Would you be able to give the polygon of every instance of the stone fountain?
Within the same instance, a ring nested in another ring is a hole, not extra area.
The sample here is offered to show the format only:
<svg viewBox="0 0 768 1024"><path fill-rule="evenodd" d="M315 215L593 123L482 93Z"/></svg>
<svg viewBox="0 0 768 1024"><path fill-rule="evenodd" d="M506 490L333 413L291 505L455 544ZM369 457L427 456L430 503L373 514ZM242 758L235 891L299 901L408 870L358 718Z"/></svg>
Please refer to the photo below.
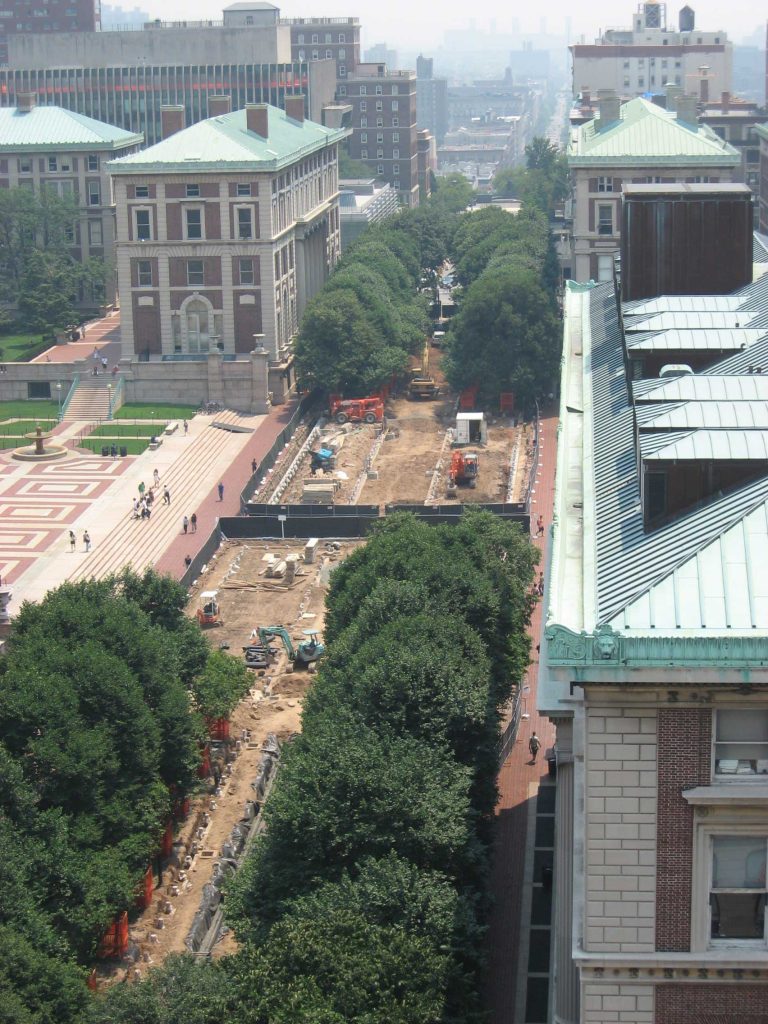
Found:
<svg viewBox="0 0 768 1024"><path fill-rule="evenodd" d="M34 441L33 445L19 447L11 454L14 459L33 462L38 461L49 461L65 457L70 453L64 446L46 443L53 434L49 432L44 432L38 423L35 431L24 435L28 439Z"/></svg>

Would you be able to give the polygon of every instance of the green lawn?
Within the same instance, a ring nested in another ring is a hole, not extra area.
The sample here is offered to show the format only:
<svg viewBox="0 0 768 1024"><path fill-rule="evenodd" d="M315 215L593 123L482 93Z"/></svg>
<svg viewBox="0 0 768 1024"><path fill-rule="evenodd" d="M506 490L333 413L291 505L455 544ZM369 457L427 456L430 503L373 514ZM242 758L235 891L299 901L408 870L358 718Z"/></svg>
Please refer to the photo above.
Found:
<svg viewBox="0 0 768 1024"><path fill-rule="evenodd" d="M79 442L78 447L86 449L100 455L104 446L111 447L114 443L118 448L118 452L121 447L125 447L129 455L137 455L143 453L147 448L149 444L149 439L114 438L102 437L93 440L92 436Z"/></svg>
<svg viewBox="0 0 768 1024"><path fill-rule="evenodd" d="M21 417L27 420L34 418L36 420L58 420L58 401L46 399L28 399L24 400L4 401L0 402L0 421L15 417Z"/></svg>
<svg viewBox="0 0 768 1024"><path fill-rule="evenodd" d="M58 423L58 419L49 419L41 418L33 420L16 420L9 422L0 422L0 434L5 435L21 436L28 432L34 432L39 423L43 431L51 431Z"/></svg>
<svg viewBox="0 0 768 1024"><path fill-rule="evenodd" d="M0 335L0 362L25 362L51 347L52 341L41 341L41 334L19 334L15 335Z"/></svg>
<svg viewBox="0 0 768 1024"><path fill-rule="evenodd" d="M194 416L198 407L194 405L170 405L159 403L155 404L145 403L126 403L115 413L116 419L162 419L166 421L189 419Z"/></svg>
<svg viewBox="0 0 768 1024"><path fill-rule="evenodd" d="M123 424L116 421L112 421L103 424L92 431L89 436L93 437L128 438L147 438L157 435L161 435L168 423L161 421L152 424L142 423L133 424L129 423Z"/></svg>

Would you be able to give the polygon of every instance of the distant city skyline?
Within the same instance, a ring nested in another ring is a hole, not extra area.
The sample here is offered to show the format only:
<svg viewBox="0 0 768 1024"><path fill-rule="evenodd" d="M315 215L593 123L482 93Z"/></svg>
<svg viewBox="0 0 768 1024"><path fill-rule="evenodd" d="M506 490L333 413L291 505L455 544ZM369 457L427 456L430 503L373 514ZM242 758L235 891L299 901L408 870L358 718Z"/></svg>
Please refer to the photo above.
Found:
<svg viewBox="0 0 768 1024"><path fill-rule="evenodd" d="M445 0L439 5L414 5L412 0L392 0L384 6L368 0L274 0L284 17L339 16L357 16L362 22L364 47L383 41L394 48L436 50L443 45L445 31L474 29L480 33L511 34L516 24L523 34L538 34L545 23L548 34L565 35L566 18L571 18L571 38L577 40L583 35L586 42L597 36L600 30L609 27L629 27L638 0L597 0L586 7L576 7L564 0L550 0L541 16L517 11L505 2L494 0L483 5L482 14L468 19L466 4L455 0ZM693 1L690 5L696 10L697 27L710 31L722 29L737 43L764 24L755 5L739 0L726 11L714 0ZM148 9L151 16L166 20L219 19L226 0L149 0L139 6ZM678 12L685 2L667 3L667 15L670 24L676 24ZM127 0L121 6L130 9L135 5L135 0Z"/></svg>

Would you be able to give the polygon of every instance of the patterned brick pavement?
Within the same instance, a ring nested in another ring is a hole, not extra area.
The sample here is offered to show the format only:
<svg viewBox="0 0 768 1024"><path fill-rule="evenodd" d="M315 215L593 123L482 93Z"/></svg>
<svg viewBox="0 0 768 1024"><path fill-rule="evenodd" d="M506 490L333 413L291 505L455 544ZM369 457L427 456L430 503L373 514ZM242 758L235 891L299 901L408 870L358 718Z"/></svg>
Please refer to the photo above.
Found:
<svg viewBox="0 0 768 1024"><path fill-rule="evenodd" d="M529 801L539 781L547 772L547 763L542 755L554 742L554 730L546 719L539 718L536 711L536 688L538 668L538 654L536 650L542 627L542 608L539 602L532 618L531 628L533 661L526 674L523 684L527 689L523 711L531 717L521 720L517 741L498 776L499 798L497 809L497 829L492 876L492 890L495 901L489 928L489 973L487 983L487 1003L493 1024L525 1024L515 1015L518 963L521 946L521 912L523 901L523 876L527 844L534 839L528 835ZM542 419L542 447L531 511L533 530L539 513L543 515L546 528L544 538L533 538L533 542L542 552L540 567L543 571L553 507L557 434L557 417L549 416ZM536 766L529 765L528 741L535 730L543 744Z"/></svg>

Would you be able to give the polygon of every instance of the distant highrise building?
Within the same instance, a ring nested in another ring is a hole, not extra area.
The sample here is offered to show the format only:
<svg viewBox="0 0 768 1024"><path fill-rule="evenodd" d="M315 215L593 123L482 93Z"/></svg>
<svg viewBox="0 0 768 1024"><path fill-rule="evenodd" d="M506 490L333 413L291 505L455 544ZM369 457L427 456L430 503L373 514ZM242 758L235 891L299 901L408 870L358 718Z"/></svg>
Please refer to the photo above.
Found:
<svg viewBox="0 0 768 1024"><path fill-rule="evenodd" d="M436 141L437 145L442 145L444 138L449 126L448 101L448 86L447 79L433 77L433 59L418 55L417 60L417 80L416 84L417 94L417 123L419 128L427 129Z"/></svg>
<svg viewBox="0 0 768 1024"><path fill-rule="evenodd" d="M292 56L294 60L312 62L327 59L336 60L337 79L342 80L354 72L361 59L360 50L360 23L358 18L336 18L297 18L284 20L282 24L288 24L290 29Z"/></svg>
<svg viewBox="0 0 768 1024"><path fill-rule="evenodd" d="M397 51L388 47L386 43L380 42L368 48L365 52L364 58L367 63L386 63L390 70L398 69L399 63Z"/></svg>
<svg viewBox="0 0 768 1024"><path fill-rule="evenodd" d="M107 30L114 26L137 26L147 24L150 20L149 13L135 6L129 11L118 4L113 5L104 3L101 7L101 24Z"/></svg>
<svg viewBox="0 0 768 1024"><path fill-rule="evenodd" d="M9 0L0 11L0 61L7 61L7 37L20 33L94 31L100 27L100 0L49 0L43 5L35 5L26 0Z"/></svg>

